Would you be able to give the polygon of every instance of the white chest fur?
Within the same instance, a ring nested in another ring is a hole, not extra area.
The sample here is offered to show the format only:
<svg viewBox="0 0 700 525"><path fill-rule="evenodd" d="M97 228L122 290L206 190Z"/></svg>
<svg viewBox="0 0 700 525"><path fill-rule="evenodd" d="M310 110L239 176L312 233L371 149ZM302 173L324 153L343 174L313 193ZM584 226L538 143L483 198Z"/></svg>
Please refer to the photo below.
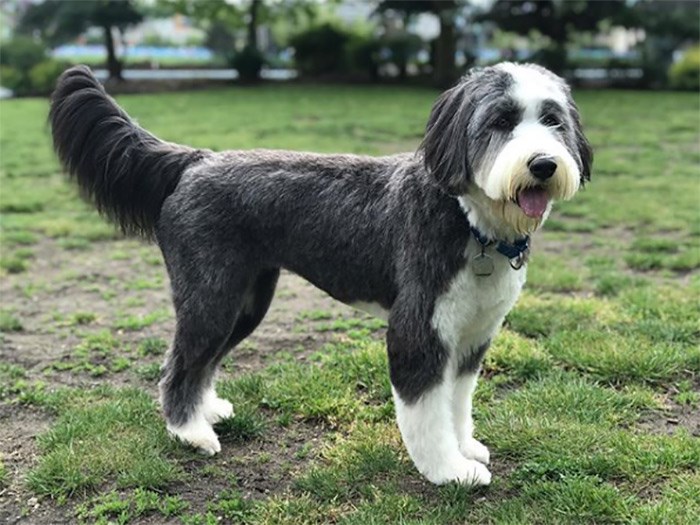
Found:
<svg viewBox="0 0 700 525"><path fill-rule="evenodd" d="M486 253L492 257L494 264L494 272L488 276L479 276L474 273L471 261L482 249L473 241L466 251L466 264L453 279L447 291L440 296L436 302L431 323L442 341L454 356L467 351L484 343L493 337L501 325L505 316L515 304L526 279L526 266L517 271L511 267L507 258L496 252L493 247L488 248Z"/></svg>

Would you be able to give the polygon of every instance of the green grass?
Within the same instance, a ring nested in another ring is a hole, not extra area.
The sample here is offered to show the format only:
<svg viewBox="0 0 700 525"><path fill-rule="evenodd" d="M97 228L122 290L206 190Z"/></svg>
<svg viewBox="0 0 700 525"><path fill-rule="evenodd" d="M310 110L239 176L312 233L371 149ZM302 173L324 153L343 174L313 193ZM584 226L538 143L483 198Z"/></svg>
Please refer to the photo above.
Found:
<svg viewBox="0 0 700 525"><path fill-rule="evenodd" d="M120 317L115 324L114 328L121 330L137 331L168 318L169 314L167 310L159 310L143 315L136 315L130 314Z"/></svg>
<svg viewBox="0 0 700 525"><path fill-rule="evenodd" d="M131 360L122 355L118 355L120 351L125 353L129 348L120 348L120 343L109 330L102 331L85 335L82 340L73 350L71 354L58 361L52 362L47 369L59 372L86 373L94 377L103 376L111 372L116 373L131 367Z"/></svg>
<svg viewBox="0 0 700 525"><path fill-rule="evenodd" d="M9 475L7 469L4 464L1 455L0 458L0 487L2 487L6 485L8 481Z"/></svg>
<svg viewBox="0 0 700 525"><path fill-rule="evenodd" d="M0 312L0 332L18 332L23 330L23 326L20 320L16 317L9 311L2 309Z"/></svg>
<svg viewBox="0 0 700 525"><path fill-rule="evenodd" d="M144 516L158 516L164 518L170 518L179 514L189 506L180 497L172 496L163 497L160 493L152 490L138 488L125 493L114 491L96 496L89 501L78 506L76 514L81 523L102 524L106 525L110 523L128 523L132 520Z"/></svg>
<svg viewBox="0 0 700 525"><path fill-rule="evenodd" d="M698 213L698 99L694 94L589 91L575 94L597 156L592 181L572 202L558 204L543 234L536 237L525 291L487 355L475 403L476 435L491 449L494 480L489 489L471 490L456 486L432 488L413 469L396 428L384 346L379 336L386 324L361 315L346 317L323 310L300 311L292 329L333 341L301 363L283 347L263 370L219 382L219 394L233 402L237 416L216 426L224 448L219 459L204 459L169 439L154 401L160 361L169 344L156 329L171 315L163 304L149 304L148 294L166 287L158 251L119 238L59 175L45 127L46 100L27 99L0 102L0 236L2 243L1 275L22 300L0 310L0 336L19 348L29 329L50 333L32 318L40 304L76 286L116 312L108 316L83 304L71 311L55 310L52 344L65 346L64 358L45 368L0 361L0 402L14 410L38 411L51 424L37 439L38 456L28 471L20 472L27 498L39 495L44 505L66 504L65 511L82 523L180 522L186 524L338 523L343 524L415 523L585 523L688 524L700 522L700 441L683 422L669 433L664 423L676 414L692 414L700 403L700 224ZM413 149L418 142L435 92L411 88L268 86L118 98L146 128L168 140L216 149L260 147L381 154ZM129 267L128 279L95 280L75 273L68 264L49 285L40 273L48 253ZM8 483L9 471L0 460L0 487ZM117 384L94 388L94 376Z"/></svg>

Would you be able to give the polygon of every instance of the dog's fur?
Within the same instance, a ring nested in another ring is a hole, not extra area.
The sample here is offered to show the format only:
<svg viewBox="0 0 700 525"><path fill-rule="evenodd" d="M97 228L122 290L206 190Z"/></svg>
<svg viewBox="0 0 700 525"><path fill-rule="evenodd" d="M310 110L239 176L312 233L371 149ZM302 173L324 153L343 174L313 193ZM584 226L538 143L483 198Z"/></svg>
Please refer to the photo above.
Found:
<svg viewBox="0 0 700 525"><path fill-rule="evenodd" d="M170 432L211 455L221 448L211 424L232 415L232 405L215 394L213 378L220 359L258 326L270 305L281 267L297 273L336 299L388 319L387 346L398 424L408 451L418 470L432 482L490 483L488 449L472 437L471 400L482 357L525 282L525 267L517 269L491 245L484 248L495 264L492 276L475 276L469 261L483 250L469 229L471 225L493 241L512 242L538 228L550 212L552 199L569 199L590 176L592 156L567 86L561 79L539 66L506 64L473 71L440 97L433 107L419 152L378 158L259 150L217 153L165 143L136 125L113 101L86 67L75 67L62 74L53 97L50 114L55 149L66 168L98 209L129 233L155 238L163 253L170 279L177 320L174 342L163 367L161 401ZM546 197L546 207L525 213L523 191L529 188ZM542 179L534 176L533 161L542 157L554 163L555 171Z"/></svg>

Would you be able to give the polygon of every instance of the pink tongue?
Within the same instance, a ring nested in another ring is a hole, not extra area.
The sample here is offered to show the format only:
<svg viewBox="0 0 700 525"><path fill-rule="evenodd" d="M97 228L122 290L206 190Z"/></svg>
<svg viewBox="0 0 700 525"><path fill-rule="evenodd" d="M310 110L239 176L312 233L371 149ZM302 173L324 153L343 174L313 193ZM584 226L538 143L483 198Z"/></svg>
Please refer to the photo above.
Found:
<svg viewBox="0 0 700 525"><path fill-rule="evenodd" d="M518 203L526 216L534 218L541 218L545 211L549 200L546 190L540 188L528 188L519 192L518 197Z"/></svg>

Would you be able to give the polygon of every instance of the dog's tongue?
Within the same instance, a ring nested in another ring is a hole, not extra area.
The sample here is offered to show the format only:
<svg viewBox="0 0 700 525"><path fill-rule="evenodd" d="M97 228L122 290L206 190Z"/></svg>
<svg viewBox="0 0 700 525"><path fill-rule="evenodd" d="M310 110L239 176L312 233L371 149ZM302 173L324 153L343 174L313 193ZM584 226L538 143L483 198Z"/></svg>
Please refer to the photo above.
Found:
<svg viewBox="0 0 700 525"><path fill-rule="evenodd" d="M540 188L528 188L518 192L518 203L526 216L533 218L541 218L545 211L549 200L546 190Z"/></svg>

